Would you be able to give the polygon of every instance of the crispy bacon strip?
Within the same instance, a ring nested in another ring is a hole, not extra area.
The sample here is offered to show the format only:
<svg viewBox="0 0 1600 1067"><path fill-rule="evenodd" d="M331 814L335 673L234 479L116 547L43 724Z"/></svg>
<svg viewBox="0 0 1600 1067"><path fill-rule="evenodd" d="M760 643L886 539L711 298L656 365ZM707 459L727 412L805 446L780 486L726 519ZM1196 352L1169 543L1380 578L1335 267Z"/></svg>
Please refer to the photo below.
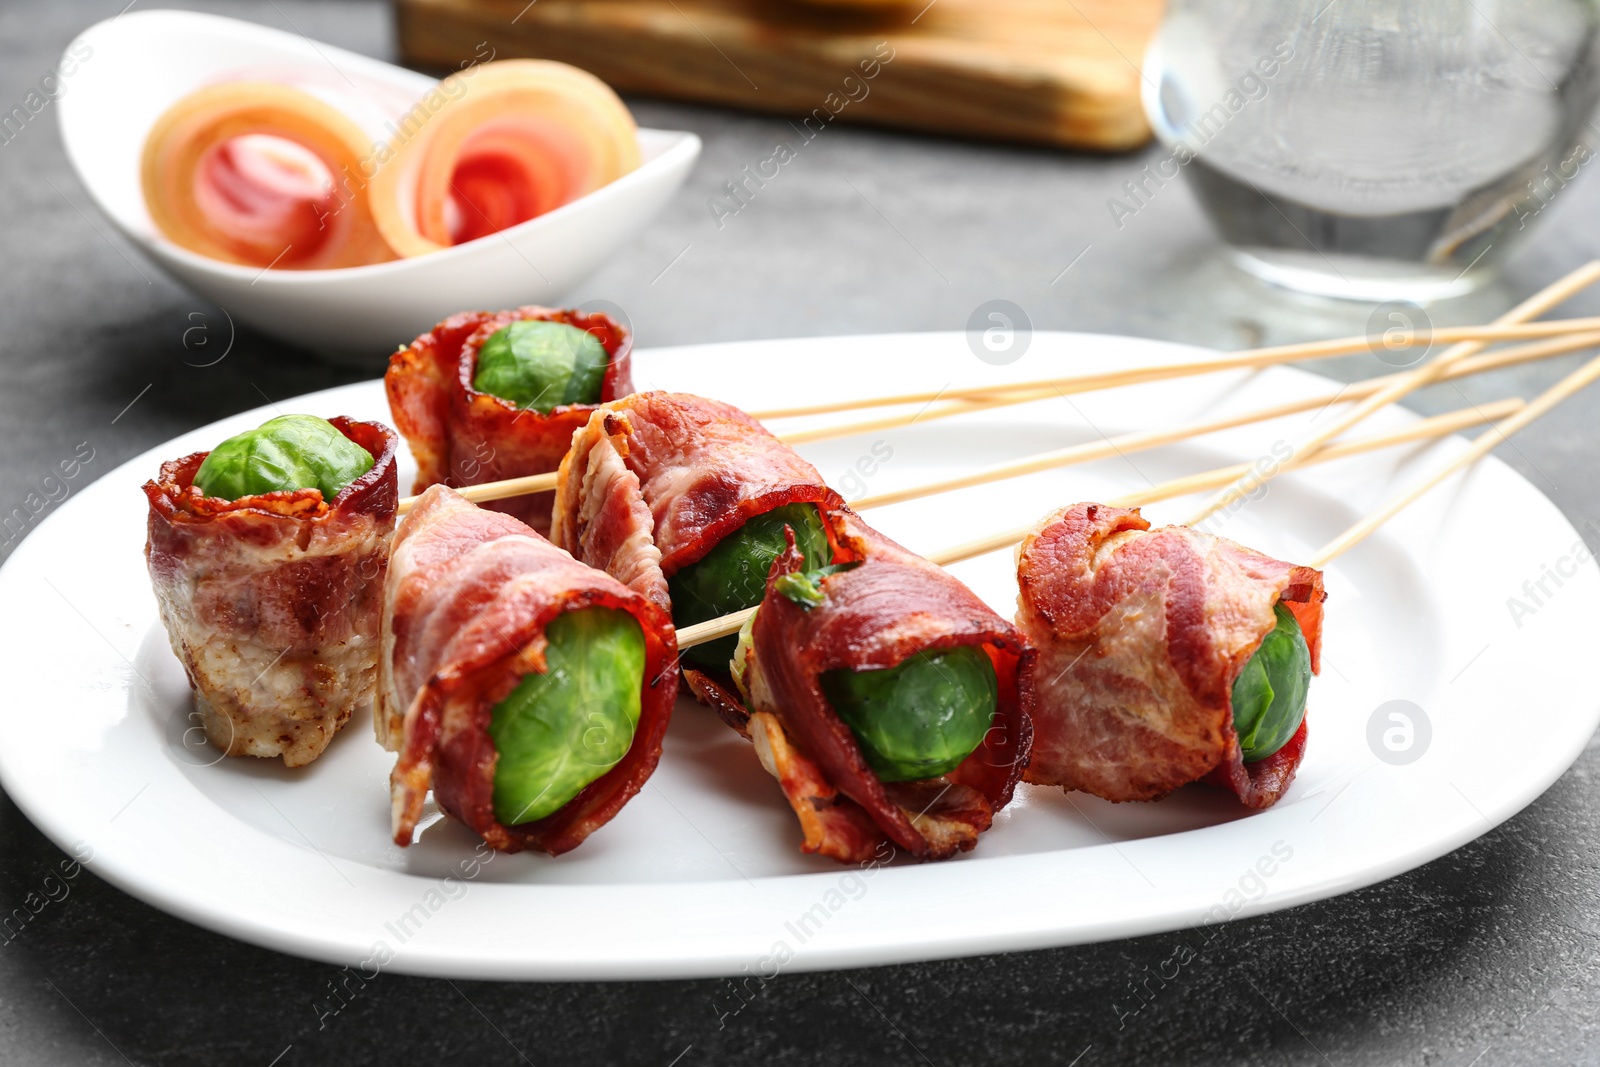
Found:
<svg viewBox="0 0 1600 1067"><path fill-rule="evenodd" d="M430 785L439 806L503 851L536 849L557 855L578 845L637 793L656 766L677 689L676 644L669 616L654 600L579 562L512 517L482 509L442 486L430 488L397 529L385 592L381 670L376 725L380 742L401 754L390 779L395 843L410 845ZM493 709L527 673L544 669L545 627L558 613L593 606L629 611L639 622L646 640L646 669L641 716L632 745L624 758L559 811L537 821L507 827L495 819L491 800L496 754L488 729Z"/></svg>
<svg viewBox="0 0 1600 1067"><path fill-rule="evenodd" d="M804 566L794 546L774 564L766 596L755 621L744 675L750 708L703 676L691 672L691 683L732 724L746 716L745 732L755 740L764 765L780 782L805 831L804 850L856 863L874 854L884 840L918 858L939 859L970 849L1011 797L1028 757L1032 731L1018 699L1017 676L1031 656L1016 631L949 574L878 533L845 508L826 515L845 559L860 565L825 578L826 603L806 610L773 590L773 581ZM994 724L977 750L949 776L924 782L883 783L867 764L848 726L832 711L819 681L826 670L890 668L917 652L971 645L982 646L995 664L1000 700ZM863 817L875 830L866 834Z"/></svg>
<svg viewBox="0 0 1600 1067"><path fill-rule="evenodd" d="M230 756L281 757L288 767L302 766L317 758L356 709L371 701L377 677L380 601L397 504L396 435L384 425L339 418L329 420L340 432L374 456L374 466L328 502L317 489L277 492L228 501L205 497L192 484L207 451L162 464L158 478L143 486L149 505L146 557L163 624L189 679L207 738Z"/></svg>
<svg viewBox="0 0 1600 1067"><path fill-rule="evenodd" d="M550 539L583 563L604 571L654 602L670 619L671 607L658 549L653 540L654 528L651 513L643 498L638 477L627 465L629 423L626 415L605 408L595 412L585 426L574 435L570 449L562 461Z"/></svg>
<svg viewBox="0 0 1600 1067"><path fill-rule="evenodd" d="M803 837L801 851L825 856L843 862L863 862L879 854L889 841L864 808L850 800L831 785L822 769L793 745L776 716L768 712L749 712L738 695L705 673L687 668L684 673L697 697L717 711L726 722L752 743L762 767L777 781L800 824Z"/></svg>
<svg viewBox="0 0 1600 1067"><path fill-rule="evenodd" d="M868 560L861 568L829 579L830 604L803 617L784 598L767 595L756 650L761 664L777 681L756 691L751 709L718 677L686 669L685 678L694 694L754 744L763 766L777 779L802 825L805 850L844 861L866 861L889 843L922 858L938 858L971 848L996 811L1008 802L1028 750L1029 735L1016 693L1016 671L1026 651L1013 629L946 573L874 532L846 508L813 467L747 415L727 404L687 394L641 393L604 406L576 437L562 466L552 537L583 560L632 581L627 565L619 565L617 545L633 545L648 522L661 569L667 576L703 557L751 517L793 502L819 505L838 560ZM951 775L932 783L881 783L862 759L853 736L827 705L816 678L833 667L890 666L923 649L984 644L998 667L1002 710L983 747ZM792 542L775 575L803 564ZM636 548L619 554L625 560L638 560Z"/></svg>
<svg viewBox="0 0 1600 1067"><path fill-rule="evenodd" d="M640 496L654 519L653 541L660 553L662 570L668 577L705 556L720 541L755 516L791 503L814 503L826 510L844 506L841 497L826 486L816 469L747 414L728 404L688 394L646 391L603 406L613 419L602 431L613 439L616 453L638 481ZM563 500L575 504L582 492L579 486L563 486Z"/></svg>
<svg viewBox="0 0 1600 1067"><path fill-rule="evenodd" d="M1233 542L1178 525L1152 529L1138 511L1082 502L1049 515L1024 541L1019 552L1019 627L1039 654L1022 674L1022 700L1037 733L1026 781L1085 791L1112 801L1154 800L1198 779L1232 790L1247 808L1268 808L1287 790L1305 750L1305 726L1272 758L1243 764L1233 724L1231 693L1234 680L1274 626L1273 605L1281 599L1295 615L1309 643L1314 671L1320 669L1323 586L1320 571L1272 559Z"/></svg>
<svg viewBox="0 0 1600 1067"><path fill-rule="evenodd" d="M574 326L593 334L611 356L602 382L601 401L613 401L632 392L630 332L605 314L529 306L495 313L466 311L443 321L392 357L384 380L391 411L418 464L415 493L435 484L460 487L508 478L553 472L567 451L574 432L586 424L596 405L560 405L545 415L472 388L481 345L496 331L515 321L554 321ZM483 506L513 515L543 533L549 530L553 493L545 492L490 503Z"/></svg>

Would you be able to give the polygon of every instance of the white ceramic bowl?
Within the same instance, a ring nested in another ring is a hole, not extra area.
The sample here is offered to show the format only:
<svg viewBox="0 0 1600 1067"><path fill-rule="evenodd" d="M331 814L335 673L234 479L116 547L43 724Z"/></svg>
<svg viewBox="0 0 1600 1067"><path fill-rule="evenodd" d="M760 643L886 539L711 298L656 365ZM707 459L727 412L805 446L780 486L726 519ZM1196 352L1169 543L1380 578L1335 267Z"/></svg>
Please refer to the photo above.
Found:
<svg viewBox="0 0 1600 1067"><path fill-rule="evenodd" d="M428 255L365 267L313 271L263 270L222 263L181 249L156 232L143 200L139 171L143 140L157 117L179 97L205 84L244 77L287 81L334 102L377 137L385 122L402 114L436 80L377 60L262 26L206 14L161 10L127 13L91 27L67 48L58 110L66 153L92 196L111 221L157 264L238 321L342 361L374 364L443 317L464 309L496 309L530 303L556 303L662 207L680 186L699 154L700 140L694 133L640 129L641 168L579 200L494 235Z"/></svg>

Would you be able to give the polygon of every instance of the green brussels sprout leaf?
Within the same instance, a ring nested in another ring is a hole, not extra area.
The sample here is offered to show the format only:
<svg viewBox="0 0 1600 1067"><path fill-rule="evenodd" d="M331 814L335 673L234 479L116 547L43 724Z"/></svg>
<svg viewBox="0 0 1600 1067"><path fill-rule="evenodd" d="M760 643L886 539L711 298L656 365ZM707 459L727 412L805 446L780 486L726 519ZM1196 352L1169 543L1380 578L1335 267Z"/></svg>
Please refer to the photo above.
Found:
<svg viewBox="0 0 1600 1067"><path fill-rule="evenodd" d="M869 766L886 782L928 779L953 771L979 746L991 724L998 705L998 686L992 660L981 646L962 646L946 650L918 652L893 667L869 670L834 669L821 675L822 688L837 715L850 727Z"/></svg>
<svg viewBox="0 0 1600 1067"><path fill-rule="evenodd" d="M775 591L806 610L819 606L827 600L821 586L821 580L830 575L851 570L860 564L860 560L841 563L806 571L791 572L780 576L773 582Z"/></svg>
<svg viewBox="0 0 1600 1067"><path fill-rule="evenodd" d="M373 456L324 419L307 415L287 415L271 419L259 427L227 439L210 452L196 472L192 485L206 496L229 500L272 492L317 488L329 503L349 484L369 471L375 462Z"/></svg>
<svg viewBox="0 0 1600 1067"><path fill-rule="evenodd" d="M502 398L522 408L549 414L557 405L598 404L609 355L595 335L565 323L546 321L516 321L493 333L480 347L473 383L475 390Z"/></svg>
<svg viewBox="0 0 1600 1067"><path fill-rule="evenodd" d="M731 680L747 705L753 701L747 679L748 655L753 647L753 628L759 612L759 608L748 616L737 633L736 646L729 664Z"/></svg>
<svg viewBox="0 0 1600 1067"><path fill-rule="evenodd" d="M668 580L675 626L682 628L754 606L762 601L772 563L786 548L785 526L792 528L807 568L823 567L832 555L817 505L808 503L786 505L750 518L737 530L726 536L701 559L674 574ZM731 635L683 650L683 662L709 669L726 671L737 641Z"/></svg>
<svg viewBox="0 0 1600 1067"><path fill-rule="evenodd" d="M1264 759L1279 751L1293 736L1303 720L1311 674L1308 645L1293 614L1281 603L1274 605L1275 625L1235 680L1232 690L1233 717L1243 760L1248 763Z"/></svg>
<svg viewBox="0 0 1600 1067"><path fill-rule="evenodd" d="M605 608L584 608L560 614L546 626L546 672L525 675L514 690L493 709L488 731L498 753L492 790L495 819L507 826L538 820L555 813L623 758L629 749L640 717L646 647L638 621L629 613Z"/></svg>

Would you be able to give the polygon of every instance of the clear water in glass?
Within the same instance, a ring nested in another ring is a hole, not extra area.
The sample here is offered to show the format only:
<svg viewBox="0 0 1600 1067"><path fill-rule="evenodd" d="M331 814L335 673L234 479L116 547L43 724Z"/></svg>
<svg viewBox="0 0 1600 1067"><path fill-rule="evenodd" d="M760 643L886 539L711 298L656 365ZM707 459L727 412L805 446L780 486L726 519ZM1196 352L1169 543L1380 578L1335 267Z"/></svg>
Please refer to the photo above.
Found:
<svg viewBox="0 0 1600 1067"><path fill-rule="evenodd" d="M1599 9L1593 0L1277 0L1173 0L1145 62L1145 110L1171 155L1160 162L1171 172L1180 166L1239 266L1275 284L1351 299L1436 299L1461 293L1487 279L1550 203L1595 157Z"/></svg>

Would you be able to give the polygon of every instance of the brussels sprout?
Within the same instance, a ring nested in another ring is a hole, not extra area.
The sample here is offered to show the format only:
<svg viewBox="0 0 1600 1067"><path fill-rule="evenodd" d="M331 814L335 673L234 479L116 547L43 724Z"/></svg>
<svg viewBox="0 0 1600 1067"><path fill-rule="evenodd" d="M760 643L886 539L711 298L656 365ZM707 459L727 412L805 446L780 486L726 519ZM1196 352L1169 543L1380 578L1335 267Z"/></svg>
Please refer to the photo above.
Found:
<svg viewBox="0 0 1600 1067"><path fill-rule="evenodd" d="M491 335L480 348L473 383L475 390L497 396L525 409L532 408L545 415L560 405L598 403L609 356L602 344L591 333L563 323L547 321L515 321Z"/></svg>
<svg viewBox="0 0 1600 1067"><path fill-rule="evenodd" d="M751 691L747 679L750 653L753 647L753 628L759 613L759 609L745 619L736 637L736 646L728 666L733 683L746 704L752 703Z"/></svg>
<svg viewBox="0 0 1600 1067"><path fill-rule="evenodd" d="M1308 645L1293 614L1281 603L1274 605L1276 624L1234 682L1232 696L1234 723L1244 762L1249 763L1267 758L1283 747L1298 729L1304 715L1311 673Z"/></svg>
<svg viewBox="0 0 1600 1067"><path fill-rule="evenodd" d="M775 591L807 611L826 602L826 594L821 585L822 579L834 574L849 571L860 565L861 560L840 563L805 571L789 572L778 577L772 585Z"/></svg>
<svg viewBox="0 0 1600 1067"><path fill-rule="evenodd" d="M332 501L344 488L371 469L375 458L324 419L307 415L287 415L271 419L259 427L227 439L210 452L196 473L192 484L206 496L229 500L266 493L311 488L319 489L325 501Z"/></svg>
<svg viewBox="0 0 1600 1067"><path fill-rule="evenodd" d="M498 753L492 789L495 818L505 826L534 821L554 813L623 758L631 746L640 715L646 647L640 626L630 613L604 608L585 608L557 615L546 627L546 672L526 674L509 696L494 707L488 731Z"/></svg>
<svg viewBox="0 0 1600 1067"><path fill-rule="evenodd" d="M998 689L993 663L981 647L963 646L947 650L917 652L897 665L883 669L826 671L821 677L822 688L836 713L851 728L866 760L881 780L889 782L932 778L953 771L980 745L997 709Z"/></svg>
<svg viewBox="0 0 1600 1067"><path fill-rule="evenodd" d="M821 580L830 575L852 570L863 562L857 559L802 572L790 572L780 576L773 582L774 590L807 611L826 602L826 594L821 587ZM753 646L753 628L759 613L757 609L746 618L736 636L736 644L728 668L736 688L748 703L751 698L746 679L749 653Z"/></svg>
<svg viewBox="0 0 1600 1067"><path fill-rule="evenodd" d="M786 505L748 519L739 529L721 539L702 559L680 570L668 580L675 625L681 628L754 606L762 600L771 563L786 549L785 526L792 528L808 569L828 563L831 552L818 508L812 503ZM683 661L721 671L726 670L737 640L732 635L683 650Z"/></svg>
<svg viewBox="0 0 1600 1067"><path fill-rule="evenodd" d="M806 610L822 605L827 599L817 579L803 572L790 572L779 576L773 583L773 590Z"/></svg>

